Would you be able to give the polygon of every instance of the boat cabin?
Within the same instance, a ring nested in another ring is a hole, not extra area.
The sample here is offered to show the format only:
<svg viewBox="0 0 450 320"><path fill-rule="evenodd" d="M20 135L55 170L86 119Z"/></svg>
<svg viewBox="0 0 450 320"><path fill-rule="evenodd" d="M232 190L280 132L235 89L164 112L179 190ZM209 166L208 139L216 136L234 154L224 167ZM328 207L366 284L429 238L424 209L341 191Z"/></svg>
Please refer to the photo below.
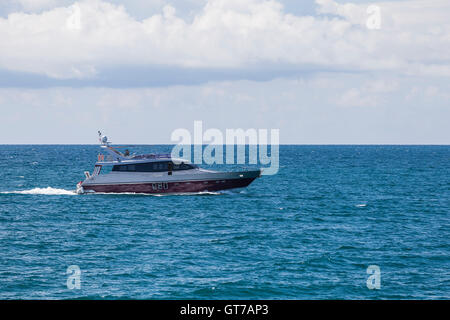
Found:
<svg viewBox="0 0 450 320"><path fill-rule="evenodd" d="M180 163L178 164L171 161L154 161L152 162L137 163L127 164L117 164L113 166L112 171L129 172L164 172L173 171L188 170L197 168L197 166L192 164L184 163Z"/></svg>

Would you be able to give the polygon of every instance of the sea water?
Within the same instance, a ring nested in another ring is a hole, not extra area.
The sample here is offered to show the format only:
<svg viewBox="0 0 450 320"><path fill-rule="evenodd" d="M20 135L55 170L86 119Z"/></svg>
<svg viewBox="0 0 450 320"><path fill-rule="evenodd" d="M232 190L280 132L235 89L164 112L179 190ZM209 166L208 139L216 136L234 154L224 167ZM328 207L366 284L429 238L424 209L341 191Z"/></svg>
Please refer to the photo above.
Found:
<svg viewBox="0 0 450 320"><path fill-rule="evenodd" d="M450 146L280 146L278 175L260 177L244 190L184 195L157 196L129 194L99 194L77 195L74 191L85 170L92 171L99 148L93 145L21 146L3 145L0 150L0 299L341 299L450 299ZM80 271L78 288L69 285L71 275L69 266L77 266ZM369 286L368 280L372 275L369 266L377 266L380 270L377 287ZM139 146L137 151L170 152L171 146ZM241 166L226 166L218 166L222 170L232 170Z"/></svg>

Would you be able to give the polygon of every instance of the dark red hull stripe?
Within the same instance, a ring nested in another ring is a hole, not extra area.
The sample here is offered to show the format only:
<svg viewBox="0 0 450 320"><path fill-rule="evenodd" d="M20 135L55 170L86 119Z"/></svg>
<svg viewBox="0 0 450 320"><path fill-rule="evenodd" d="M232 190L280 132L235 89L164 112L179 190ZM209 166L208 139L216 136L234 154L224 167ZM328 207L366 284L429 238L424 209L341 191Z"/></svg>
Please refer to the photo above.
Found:
<svg viewBox="0 0 450 320"><path fill-rule="evenodd" d="M85 191L92 191L104 193L157 193L155 194L164 193L180 193L201 192L208 191L210 192L236 188L240 188L248 186L255 178L244 178L240 179L218 180L179 182L144 183L128 184L93 185L82 186Z"/></svg>

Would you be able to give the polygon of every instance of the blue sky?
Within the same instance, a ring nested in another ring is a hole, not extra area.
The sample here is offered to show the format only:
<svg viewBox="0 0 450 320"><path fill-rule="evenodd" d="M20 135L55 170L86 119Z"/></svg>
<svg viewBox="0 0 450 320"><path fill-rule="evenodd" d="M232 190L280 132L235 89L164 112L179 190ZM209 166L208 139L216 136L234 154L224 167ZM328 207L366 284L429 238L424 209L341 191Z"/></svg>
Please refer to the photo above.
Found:
<svg viewBox="0 0 450 320"><path fill-rule="evenodd" d="M204 128L251 128L280 129L281 143L323 144L448 144L450 140L448 121L450 117L450 3L444 0L364 1L198 0L173 1L103 0L76 1L66 0L7 0L0 3L0 108L1 114L0 143L96 143L96 132L100 129L118 143L170 143L171 132L178 128L193 129L193 120L203 120ZM380 24L378 29L368 28L367 21L372 14L366 10L371 4L380 9Z"/></svg>

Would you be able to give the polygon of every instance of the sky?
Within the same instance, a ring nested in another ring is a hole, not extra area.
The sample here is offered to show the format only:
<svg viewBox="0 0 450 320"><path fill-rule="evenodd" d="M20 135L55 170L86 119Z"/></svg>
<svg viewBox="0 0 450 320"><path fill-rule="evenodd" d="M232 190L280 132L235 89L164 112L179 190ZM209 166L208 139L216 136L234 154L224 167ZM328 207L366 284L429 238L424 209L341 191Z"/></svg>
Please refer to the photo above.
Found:
<svg viewBox="0 0 450 320"><path fill-rule="evenodd" d="M171 132L179 128L185 128L193 132L194 120L203 120L203 129L279 129L282 144L450 144L450 0L357 1L298 0L122 0L1 0L0 8L0 144L97 144L97 130L104 132L113 143L155 144L170 143Z"/></svg>

